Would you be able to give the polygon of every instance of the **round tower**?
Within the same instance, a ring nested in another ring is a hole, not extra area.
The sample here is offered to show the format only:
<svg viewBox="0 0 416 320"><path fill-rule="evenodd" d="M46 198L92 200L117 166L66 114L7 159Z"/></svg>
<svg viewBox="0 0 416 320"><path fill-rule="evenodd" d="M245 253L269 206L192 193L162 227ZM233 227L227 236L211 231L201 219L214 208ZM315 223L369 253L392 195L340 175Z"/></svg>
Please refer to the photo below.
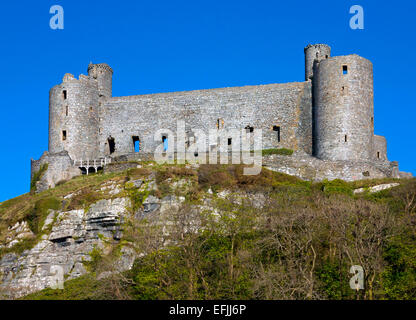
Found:
<svg viewBox="0 0 416 320"><path fill-rule="evenodd" d="M113 71L111 67L105 63L95 64L90 63L88 67L88 75L92 78L98 80L98 87L99 95L108 98L112 96L112 79Z"/></svg>
<svg viewBox="0 0 416 320"><path fill-rule="evenodd" d="M315 126L314 137L314 153L316 157L325 160L351 160L358 161L372 159L373 141L373 67L370 61L357 55L347 55L321 60L314 68L313 86L314 104L314 122Z"/></svg>
<svg viewBox="0 0 416 320"><path fill-rule="evenodd" d="M86 76L80 75L79 80L74 78L71 74L65 74L62 84L54 86L50 91L49 102L49 153L57 153L66 150L72 159L95 159L98 155L98 115L99 97L97 83Z"/></svg>
<svg viewBox="0 0 416 320"><path fill-rule="evenodd" d="M324 44L310 44L304 48L305 60L305 81L308 81L312 79L313 75L313 68L315 60L319 62L320 61L324 59L328 59L330 57L331 49L328 45Z"/></svg>

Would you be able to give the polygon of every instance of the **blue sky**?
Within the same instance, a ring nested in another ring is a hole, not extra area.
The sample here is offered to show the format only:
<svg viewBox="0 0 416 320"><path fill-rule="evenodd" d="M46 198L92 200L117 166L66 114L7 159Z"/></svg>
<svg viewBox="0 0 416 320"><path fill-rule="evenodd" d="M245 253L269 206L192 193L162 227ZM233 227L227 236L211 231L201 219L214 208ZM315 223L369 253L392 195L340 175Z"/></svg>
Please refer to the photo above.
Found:
<svg viewBox="0 0 416 320"><path fill-rule="evenodd" d="M0 6L1 46L0 100L2 113L0 129L1 154L0 161L0 202L29 191L30 158L38 159L48 147L48 89L61 82L64 73L85 74L89 62L107 62L114 70L113 95L118 96L197 89L300 81L304 81L304 63L303 48L309 43L328 43L332 48L332 56L355 53L371 60L374 65L375 105L375 133L386 136L388 143L388 159L399 161L400 169L416 173L416 147L414 125L416 113L414 93L414 56L416 51L415 30L416 5L414 1L333 1L225 1L173 1L77 1L2 1ZM353 30L349 28L349 8L355 4L362 5L365 15L365 30ZM64 30L51 30L49 8L56 3L64 8Z"/></svg>

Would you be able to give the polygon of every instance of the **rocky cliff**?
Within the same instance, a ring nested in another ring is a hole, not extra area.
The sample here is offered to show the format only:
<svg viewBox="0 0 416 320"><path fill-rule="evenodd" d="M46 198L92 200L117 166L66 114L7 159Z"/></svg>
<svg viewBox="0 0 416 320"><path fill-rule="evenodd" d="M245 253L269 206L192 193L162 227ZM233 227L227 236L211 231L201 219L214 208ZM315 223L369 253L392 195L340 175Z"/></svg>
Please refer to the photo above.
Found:
<svg viewBox="0 0 416 320"><path fill-rule="evenodd" d="M406 195L407 189L414 185L414 180L382 179L353 182L333 181L313 183L265 169L257 176L243 176L241 166L180 165L160 166L148 161L109 167L105 173L77 177L60 183L55 188L39 193L29 193L0 204L0 294L4 297L20 297L59 284L61 280L67 281L91 274L99 280L137 268L136 262L152 258L162 248L166 249L163 257L182 248L195 259L214 257L205 273L188 269L197 268L197 262L186 263L176 277L157 282L157 286L166 286L170 289L160 289L161 294L174 288L171 282L188 276L201 285L201 291L212 293L206 278L213 270L226 270L232 281L241 281L245 271L250 274L245 285L256 292L265 286L271 271L261 271L270 261L258 264L257 252L263 257L270 255L261 252L270 245L270 241L283 250L280 254L299 257L294 260L280 260L281 269L284 274L295 267L301 286L306 286L301 273L309 269L307 278L314 283L313 288L305 288L298 297L322 298L326 295L318 290L320 270L310 270L312 265L325 266L328 254L322 241L332 243L334 235L352 212L358 216L363 216L383 222L386 206L375 202L378 196L371 196L375 192L391 192L384 196L400 198L392 190L396 189ZM204 254L209 242L215 249L221 236L233 240L222 258L223 248ZM141 279L148 279L149 275L143 271L126 282L138 290ZM197 249L190 246L187 239L202 232L208 239L202 240ZM160 276L158 262L153 260L146 267L152 278ZM195 298L193 285L184 290L192 296L153 296L157 298ZM272 230L285 230L290 232L271 237ZM237 245L248 233L249 245ZM273 297L290 298L286 292L275 293ZM333 212L340 216L339 221L328 215ZM226 268L220 266L219 259L225 259ZM341 242L334 246L346 251ZM293 251L284 251L294 243ZM323 240L322 235L328 233L328 240ZM249 256L254 259L249 263L245 260ZM364 252L363 261L370 259ZM380 234L380 229L374 230L374 234ZM169 262L162 268L170 268ZM173 261L187 260L182 257ZM382 188L373 187L383 183ZM242 298L252 296L236 296Z"/></svg>

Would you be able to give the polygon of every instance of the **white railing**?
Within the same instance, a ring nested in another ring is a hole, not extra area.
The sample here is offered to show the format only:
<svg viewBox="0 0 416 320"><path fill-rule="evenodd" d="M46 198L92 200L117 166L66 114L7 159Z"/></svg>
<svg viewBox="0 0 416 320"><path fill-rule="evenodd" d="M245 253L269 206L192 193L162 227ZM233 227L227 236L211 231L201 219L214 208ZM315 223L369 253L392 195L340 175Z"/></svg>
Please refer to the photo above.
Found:
<svg viewBox="0 0 416 320"><path fill-rule="evenodd" d="M94 159L84 159L74 160L73 164L75 167L84 168L86 169L86 173L88 176L89 168L94 168L95 172L97 172L98 168L103 167L108 164L111 163L111 158L104 157L106 158Z"/></svg>

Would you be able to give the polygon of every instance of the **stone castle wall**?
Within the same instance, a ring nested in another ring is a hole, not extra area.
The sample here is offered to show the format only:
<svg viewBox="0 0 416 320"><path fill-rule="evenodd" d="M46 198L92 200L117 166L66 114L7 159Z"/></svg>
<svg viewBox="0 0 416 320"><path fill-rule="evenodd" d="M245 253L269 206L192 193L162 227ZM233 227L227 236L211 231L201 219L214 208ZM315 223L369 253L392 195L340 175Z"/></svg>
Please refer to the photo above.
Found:
<svg viewBox="0 0 416 320"><path fill-rule="evenodd" d="M373 108L373 81L372 62L356 55L329 58L321 61L314 69L314 76L313 80L315 103L314 101L316 131L314 138L316 142L315 156L324 160L349 160L362 161L374 159L373 148L373 121L374 117Z"/></svg>
<svg viewBox="0 0 416 320"><path fill-rule="evenodd" d="M373 67L370 61L357 55L331 57L331 48L323 43L305 47L305 82L238 87L119 97L112 97L112 82L113 70L105 63L88 65L88 76L80 75L78 80L69 74L65 75L62 83L50 89L49 154L41 159L58 162L53 164L44 182L50 186L66 175L71 177L74 168L70 168L67 174L57 174L67 156L72 161L112 158L139 159L163 150L162 139L167 138L170 151L184 152L174 147L178 121L185 122L185 140L181 145L191 147L198 129L206 135L205 150L199 150L194 154L198 158L198 152L226 152L240 144L239 139L230 135L228 129L262 129L262 149L285 148L294 150L298 160L284 166L295 168L302 166L302 157L311 157L318 161L310 162L322 173L325 166L331 167L330 162L334 162L333 171L338 173L328 176L362 178L362 163L373 164L378 168L365 170L375 175L398 176L397 164L393 170L387 158L387 145L384 137L374 135L373 80ZM219 136L219 141L209 141L209 130L214 130ZM68 154L55 159L51 155L61 154L64 150ZM134 143L140 140L140 150L136 153ZM38 166L37 162L33 162L32 175ZM353 162L358 164L353 171Z"/></svg>
<svg viewBox="0 0 416 320"><path fill-rule="evenodd" d="M324 44L316 44L314 45L309 45L304 49L305 57L305 81L310 81L313 77L313 72L314 64L317 62L321 61L321 60L330 58L331 54L331 49L328 45Z"/></svg>
<svg viewBox="0 0 416 320"><path fill-rule="evenodd" d="M55 187L56 183L60 181L69 179L80 174L78 168L72 166L72 161L67 151L61 151L61 152L53 154L45 152L39 160L31 160L31 179L33 179L35 173L38 172L43 164L48 164L48 168L39 179L36 184L36 190L37 192L45 190L49 188Z"/></svg>
<svg viewBox="0 0 416 320"><path fill-rule="evenodd" d="M108 98L112 96L112 80L113 70L108 65L104 63L100 64L92 64L90 63L88 67L88 75L93 79L97 79L98 92L100 97Z"/></svg>
<svg viewBox="0 0 416 320"><path fill-rule="evenodd" d="M374 135L373 139L374 145L373 149L373 153L376 159L383 160L387 160L387 142L385 137L377 135Z"/></svg>
<svg viewBox="0 0 416 320"><path fill-rule="evenodd" d="M134 151L133 136L140 137L140 151L153 153L161 141L154 141L154 133L160 129L167 129L176 133L178 120L185 120L187 135L192 136L192 129L200 129L208 136L209 130L216 130L219 123L220 129L241 129L248 126L257 129L263 129L263 144L265 148L288 148L296 150L300 149L307 153L312 153L311 83L290 83L266 85L191 91L126 97L115 97L107 100L103 105L101 116L99 141L100 149L100 156L109 155L108 139L111 135L115 142L115 155L130 153ZM278 132L273 130L274 125L280 128L280 142Z"/></svg>
<svg viewBox="0 0 416 320"><path fill-rule="evenodd" d="M77 80L72 76L67 74L64 78L63 83L54 87L50 91L49 135L49 153L57 153L66 150L72 159L94 159L98 154L98 132L99 110L99 104L98 85L97 81L86 76L82 75Z"/></svg>

